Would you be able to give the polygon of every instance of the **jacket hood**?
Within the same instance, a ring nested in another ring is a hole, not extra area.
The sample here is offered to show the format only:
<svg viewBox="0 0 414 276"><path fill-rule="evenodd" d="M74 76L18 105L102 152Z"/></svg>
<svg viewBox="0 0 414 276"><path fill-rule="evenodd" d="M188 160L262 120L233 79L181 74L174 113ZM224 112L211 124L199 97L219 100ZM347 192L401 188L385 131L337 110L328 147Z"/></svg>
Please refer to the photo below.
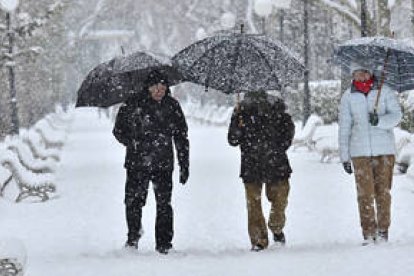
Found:
<svg viewBox="0 0 414 276"><path fill-rule="evenodd" d="M271 110L282 113L286 111L286 106L282 99L278 97L268 94L263 91L259 91L257 92L247 92L244 97L243 101L241 102L241 106L246 110L250 110L269 111Z"/></svg>

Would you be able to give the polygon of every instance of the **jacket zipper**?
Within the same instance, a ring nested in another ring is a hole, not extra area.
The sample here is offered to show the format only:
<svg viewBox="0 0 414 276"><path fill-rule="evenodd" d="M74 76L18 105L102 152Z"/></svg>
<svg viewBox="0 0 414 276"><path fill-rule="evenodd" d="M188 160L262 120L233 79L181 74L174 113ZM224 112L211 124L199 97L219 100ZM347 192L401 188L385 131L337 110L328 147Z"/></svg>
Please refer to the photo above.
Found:
<svg viewBox="0 0 414 276"><path fill-rule="evenodd" d="M369 103L368 98L372 92L371 90L371 93L363 97L365 97L366 104L366 108L368 112L368 136L369 142L370 156L372 156L372 152L373 154L371 139L372 141L371 132L371 128L369 120Z"/></svg>

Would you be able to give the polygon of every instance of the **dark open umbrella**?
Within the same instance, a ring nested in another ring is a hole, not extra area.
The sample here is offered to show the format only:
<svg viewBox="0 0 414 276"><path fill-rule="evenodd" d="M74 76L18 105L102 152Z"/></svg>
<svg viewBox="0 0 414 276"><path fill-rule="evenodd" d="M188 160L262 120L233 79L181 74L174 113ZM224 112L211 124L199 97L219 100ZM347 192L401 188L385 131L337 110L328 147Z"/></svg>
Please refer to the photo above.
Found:
<svg viewBox="0 0 414 276"><path fill-rule="evenodd" d="M183 81L183 77L176 68L171 65L171 60L167 57L159 54L144 52L137 51L129 55L120 57L114 60L114 69L115 73L120 74L128 74L138 83L143 83L147 78L149 73L155 69L167 76L170 85L175 85Z"/></svg>
<svg viewBox="0 0 414 276"><path fill-rule="evenodd" d="M103 107L108 107L112 105L126 101L130 97L142 93L145 81L149 73L155 69L163 73L168 77L169 85L175 85L182 81L182 77L179 72L165 61L160 61L151 54L143 52L136 52L131 55L113 58L112 60L100 64L90 71L78 91L78 95L76 107L88 106Z"/></svg>
<svg viewBox="0 0 414 276"><path fill-rule="evenodd" d="M100 64L91 70L81 85L77 93L77 100L76 107L86 107L90 106L99 107L107 107L121 102L138 92L133 86L133 81L130 75L126 74L115 74L113 69L114 59Z"/></svg>
<svg viewBox="0 0 414 276"><path fill-rule="evenodd" d="M390 38L380 37L366 37L347 41L336 48L334 55L334 60L338 63L349 69L352 62L361 63L371 68L377 77L384 77L384 82L397 91L400 92L414 89L414 48L405 42Z"/></svg>
<svg viewBox="0 0 414 276"><path fill-rule="evenodd" d="M222 33L217 35L203 39L190 45L175 55L172 59L173 64L184 76L186 80L219 90L225 93L234 93L242 91L275 90L279 90L283 85L287 85L291 81L300 79L304 71L304 67L296 55L279 42L271 40L265 36L239 33Z"/></svg>

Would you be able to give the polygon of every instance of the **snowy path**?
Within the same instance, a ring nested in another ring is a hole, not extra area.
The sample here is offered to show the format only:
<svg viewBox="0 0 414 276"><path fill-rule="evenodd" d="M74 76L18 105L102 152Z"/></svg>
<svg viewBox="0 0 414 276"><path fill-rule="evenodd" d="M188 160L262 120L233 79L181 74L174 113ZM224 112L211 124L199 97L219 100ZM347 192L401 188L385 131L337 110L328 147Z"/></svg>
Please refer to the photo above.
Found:
<svg viewBox="0 0 414 276"><path fill-rule="evenodd" d="M353 178L343 173L340 164L320 164L317 156L304 151L289 152L294 173L291 180L291 191L288 209L286 232L288 244L285 248L275 248L259 253L250 253L247 232L244 190L238 175L239 165L239 151L226 145L226 128L190 125L191 161L190 181L185 187L175 183L173 200L175 215L175 231L174 246L177 252L167 256L161 256L154 252L154 212L155 206L153 194L149 194L143 220L145 234L140 243L140 251L128 254L121 250L126 232L123 201L125 174L123 167L124 149L116 143L111 134L112 124L108 121L98 119L94 111L85 109L77 111L70 135L65 147L57 177L59 198L41 204L17 203L0 199L0 237L10 236L22 240L28 251L27 276L62 276L195 275L360 275L413 275L414 271L414 192L414 184L404 176L395 176L393 195L392 225L389 244L366 247L360 246L361 237L359 226ZM265 201L265 209L270 208Z"/></svg>

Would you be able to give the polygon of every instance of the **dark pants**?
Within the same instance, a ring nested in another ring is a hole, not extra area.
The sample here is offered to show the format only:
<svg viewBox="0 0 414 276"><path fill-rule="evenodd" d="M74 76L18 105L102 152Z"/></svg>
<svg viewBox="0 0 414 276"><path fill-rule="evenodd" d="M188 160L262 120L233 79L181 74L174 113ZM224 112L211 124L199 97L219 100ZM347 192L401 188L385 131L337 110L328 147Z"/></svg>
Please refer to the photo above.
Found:
<svg viewBox="0 0 414 276"><path fill-rule="evenodd" d="M149 182L152 181L156 202L156 229L155 233L156 237L156 248L170 248L173 235L173 212L171 204L172 188L172 171L159 171L153 172L143 171L127 170L127 176L125 194L126 216L128 228L128 240L138 240L142 234L142 226L141 222L142 214L142 208L146 203L146 199L148 194Z"/></svg>

